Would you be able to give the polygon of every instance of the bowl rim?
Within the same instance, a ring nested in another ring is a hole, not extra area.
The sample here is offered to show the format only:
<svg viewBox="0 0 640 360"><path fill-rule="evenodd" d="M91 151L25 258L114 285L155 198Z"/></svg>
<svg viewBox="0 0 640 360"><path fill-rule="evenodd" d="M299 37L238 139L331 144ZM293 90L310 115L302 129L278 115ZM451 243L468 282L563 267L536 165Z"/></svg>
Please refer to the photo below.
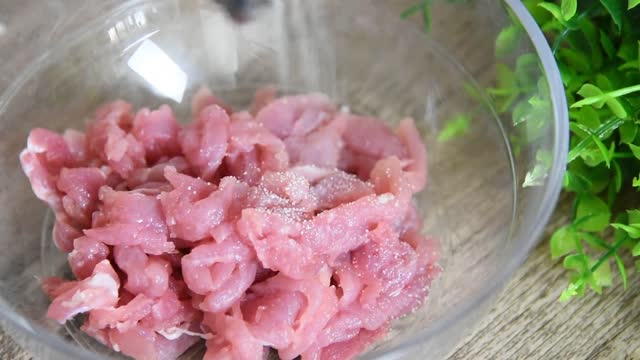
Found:
<svg viewBox="0 0 640 360"><path fill-rule="evenodd" d="M541 205L531 218L539 220L532 222L524 232L526 240L521 248L513 255L493 282L489 284L473 297L462 303L457 309L453 310L451 316L433 321L428 328L417 332L401 343L383 351L365 356L365 359L378 359L384 356L395 358L401 357L407 349L416 346L425 339L436 333L447 331L454 325L471 315L475 309L484 305L498 295L516 271L525 261L533 248L539 241L556 207L562 187L568 157L569 145L569 126L568 107L560 72L552 51L542 31L521 0L501 0L513 13L524 29L533 45L542 66L544 75L548 84L552 105L554 134L553 141L553 163L549 173L542 197Z"/></svg>
<svg viewBox="0 0 640 360"><path fill-rule="evenodd" d="M526 259L532 249L538 242L556 206L560 193L568 155L569 143L569 125L567 105L564 89L559 70L550 47L544 35L527 9L519 0L501 0L520 22L533 45L542 66L543 72L548 84L552 103L554 135L553 142L553 163L549 173L542 197L542 201L534 216L538 221L532 222L524 232L527 239L523 246L511 258L495 281L483 288L473 297L466 300L447 317L432 322L427 328L417 332L393 347L365 356L366 359L375 359L387 356L401 356L406 349L411 348L436 333L444 332L468 316L479 306L484 304L498 294L517 269ZM20 335L31 337L63 354L79 359L95 359L95 354L77 346L73 346L53 335L42 326L37 324L30 324L11 310L4 301L0 301L0 323L7 322L11 330L18 330ZM0 96L0 115L6 107L15 94L37 71L42 63L48 59L52 52L48 47L34 60L27 65L22 75L9 85ZM148 3L150 0L131 0L121 3L112 10L85 23L82 27L97 27L129 11L132 7ZM82 30L77 30L64 36L63 39L75 39L81 37ZM73 40L62 47L67 48L74 44Z"/></svg>

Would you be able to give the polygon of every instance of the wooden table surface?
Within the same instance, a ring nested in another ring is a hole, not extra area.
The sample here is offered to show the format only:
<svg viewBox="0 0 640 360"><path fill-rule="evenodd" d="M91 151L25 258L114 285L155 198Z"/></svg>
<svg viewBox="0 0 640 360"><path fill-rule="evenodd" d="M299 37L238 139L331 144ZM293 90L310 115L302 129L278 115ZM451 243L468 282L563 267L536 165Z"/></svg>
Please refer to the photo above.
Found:
<svg viewBox="0 0 640 360"><path fill-rule="evenodd" d="M612 288L606 289L602 297L591 293L581 299L576 299L566 303L559 303L557 299L566 283L566 273L558 263L551 260L548 253L548 233L508 284L490 312L481 322L473 333L463 341L451 355L449 359L640 359L640 276L631 273L628 291L624 291L618 279ZM0 329L0 359L30 359L31 357ZM566 200L561 202L549 227L551 229L565 222L570 203Z"/></svg>

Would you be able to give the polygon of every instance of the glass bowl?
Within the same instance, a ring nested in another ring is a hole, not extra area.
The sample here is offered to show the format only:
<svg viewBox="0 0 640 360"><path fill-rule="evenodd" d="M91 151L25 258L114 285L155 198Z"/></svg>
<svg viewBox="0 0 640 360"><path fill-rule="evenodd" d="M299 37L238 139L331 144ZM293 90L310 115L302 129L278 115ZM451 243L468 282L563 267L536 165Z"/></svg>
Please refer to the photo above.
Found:
<svg viewBox="0 0 640 360"><path fill-rule="evenodd" d="M400 14L419 0L377 0L277 0L257 12L254 20L240 26L232 23L212 0L86 1L30 1L0 4L0 116L0 224L2 252L0 256L0 317L6 330L37 359L93 359L114 354L78 331L75 325L61 326L45 317L48 301L38 285L41 277L68 274L64 257L50 242L51 217L44 204L35 198L17 160L31 128L44 127L58 131L71 127L79 128L100 104L122 97L138 107L169 103L183 119L187 117L191 97L200 86L207 85L222 99L238 107L247 106L256 88L273 83L284 92L322 91L357 113L376 115L393 123L408 115L415 118L429 152L429 185L416 199L425 220L425 231L441 243L443 273L430 289L427 303L414 313L395 322L390 336L370 349L362 358L441 358L446 356L482 315L539 238L556 203L561 186L568 143L568 123L562 82L545 38L519 0L433 1L428 34L419 20L401 20ZM198 357L198 348L182 357Z"/></svg>

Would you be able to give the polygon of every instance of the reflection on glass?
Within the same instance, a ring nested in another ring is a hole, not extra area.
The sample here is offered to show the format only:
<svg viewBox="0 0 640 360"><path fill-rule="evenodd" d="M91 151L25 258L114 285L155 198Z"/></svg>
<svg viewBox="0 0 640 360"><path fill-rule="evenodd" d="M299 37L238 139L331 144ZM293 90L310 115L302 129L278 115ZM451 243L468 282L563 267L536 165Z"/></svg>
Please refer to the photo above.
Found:
<svg viewBox="0 0 640 360"><path fill-rule="evenodd" d="M219 85L224 84L230 86L235 86L236 77L239 67L237 31L237 27L224 13L211 11L204 9L200 11L200 16L202 27L202 46L206 52L211 71L209 75L213 77Z"/></svg>
<svg viewBox="0 0 640 360"><path fill-rule="evenodd" d="M107 34L109 38L111 43L117 43L122 39L126 39L129 33L136 30L144 27L147 23L147 19L145 13L142 11L136 11L133 15L129 15L122 20L117 22L115 25L108 29Z"/></svg>
<svg viewBox="0 0 640 360"><path fill-rule="evenodd" d="M152 41L148 39L141 43L141 44L128 61L128 66L152 86L153 90L160 95L171 99L177 102L181 102L186 88L187 80L187 75L165 52Z"/></svg>

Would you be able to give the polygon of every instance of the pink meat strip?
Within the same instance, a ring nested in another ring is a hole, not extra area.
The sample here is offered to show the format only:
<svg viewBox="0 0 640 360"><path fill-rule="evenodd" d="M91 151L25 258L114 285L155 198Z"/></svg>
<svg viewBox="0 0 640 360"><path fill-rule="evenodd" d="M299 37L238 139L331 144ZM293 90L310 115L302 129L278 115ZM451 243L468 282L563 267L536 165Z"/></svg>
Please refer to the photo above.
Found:
<svg viewBox="0 0 640 360"><path fill-rule="evenodd" d="M135 168L143 167L146 165L144 145L138 141L130 131L132 126L133 118L130 113L131 109L131 105L120 100L104 106L97 110L96 115L96 120L88 125L87 130L87 146L90 154L109 166L117 174L126 179Z"/></svg>
<svg viewBox="0 0 640 360"><path fill-rule="evenodd" d="M210 105L200 111L195 121L183 129L179 137L179 143L186 158L190 165L195 169L197 174L204 179L211 180L214 176L224 157L227 151L229 134L229 127L230 119L226 111L218 105Z"/></svg>
<svg viewBox="0 0 640 360"><path fill-rule="evenodd" d="M347 119L347 125L343 139L345 143L341 155L339 165L341 170L358 175L362 180L367 180L370 173L377 161L387 156L395 155L397 157L401 157L405 151L402 147L402 145L389 128L374 118L367 118L356 116L344 115Z"/></svg>
<svg viewBox="0 0 640 360"><path fill-rule="evenodd" d="M224 312L240 299L253 282L255 278L257 267L252 250L238 240L228 239L221 243L209 243L198 246L182 259L182 265L185 282L191 291L204 297L199 306L202 311L215 313Z"/></svg>
<svg viewBox="0 0 640 360"><path fill-rule="evenodd" d="M400 123L397 132L399 138L406 148L411 162L406 168L407 173L414 188L415 192L422 190L426 186L427 180L427 151L416 127L413 119L409 118L405 118Z"/></svg>
<svg viewBox="0 0 640 360"><path fill-rule="evenodd" d="M181 150L177 140L181 129L175 118L171 108L167 105L162 105L159 109L152 111L145 108L138 111L133 121L132 133L144 148L147 161L152 163L162 158L168 158L176 156L180 154Z"/></svg>
<svg viewBox="0 0 640 360"><path fill-rule="evenodd" d="M62 168L75 165L72 153L69 145L63 136L57 134L45 129L36 128L30 132L27 142L27 148L22 151L20 158L23 170L29 179L33 190L36 196L45 202L56 211L61 207L60 200L61 195L56 187L56 183Z"/></svg>
<svg viewBox="0 0 640 360"><path fill-rule="evenodd" d="M231 218L235 215L234 211L247 193L247 186L232 177L226 177L220 181L219 187L200 179L177 173L176 169L168 166L165 171L165 176L173 187L172 191L165 192L159 195L160 202L169 228L171 237L178 238L188 241L198 241L211 237L211 232L226 219Z"/></svg>
<svg viewBox="0 0 640 360"><path fill-rule="evenodd" d="M110 253L109 247L103 243L91 238L84 236L73 239L73 250L69 253L68 258L69 263L74 275L79 279L83 279L89 276L97 264L107 259Z"/></svg>
<svg viewBox="0 0 640 360"><path fill-rule="evenodd" d="M248 324L244 321L238 304L236 304L229 314L211 313L205 314L204 323L207 327L218 335L206 341L207 351L204 356L204 360L260 360L264 359L265 352L264 343L255 337L248 328Z"/></svg>
<svg viewBox="0 0 640 360"><path fill-rule="evenodd" d="M437 243L422 233L423 219L411 198L427 185L427 153L413 119L403 119L394 131L378 118L341 112L322 94L295 95L277 98L277 88L267 87L258 91L249 110L236 112L207 88L201 88L192 99L193 120L181 126L169 105L135 111L122 99L102 106L87 125L85 133L69 129L62 135L43 129L33 129L19 159L37 197L49 205L55 213L53 241L67 256L75 281L47 277L41 284L52 301L47 316L62 323L83 312L88 314L81 329L105 345L137 360L173 360L203 338L206 342L205 360L262 360L271 348L284 360L335 360L352 359L383 338L395 320L422 306L431 284L440 273Z"/></svg>
<svg viewBox="0 0 640 360"><path fill-rule="evenodd" d="M277 98L278 89L274 86L267 86L257 90L252 103L250 106L249 111L254 116L267 105Z"/></svg>
<svg viewBox="0 0 640 360"><path fill-rule="evenodd" d="M72 282L73 286L65 286L64 291L50 291L50 293L56 295L48 309L47 316L58 321L58 322L63 323L72 318L74 315L87 312L91 310L112 307L117 303L120 284L119 278L108 260L103 260L96 265L91 275L83 280L75 282Z"/></svg>
<svg viewBox="0 0 640 360"><path fill-rule="evenodd" d="M285 146L284 142L261 125L254 121L252 116L248 113L237 113L232 116L232 121L230 131L231 132L228 151L225 160L227 166L230 174L246 182L251 185L255 185L260 179L263 173L267 171L282 171L288 169L289 165L289 155Z"/></svg>
<svg viewBox="0 0 640 360"><path fill-rule="evenodd" d="M229 114L233 113L232 107L224 102L212 93L210 89L206 87L201 87L194 96L191 104L191 108L192 114L198 114L205 108L211 105L216 105L222 108Z"/></svg>
<svg viewBox="0 0 640 360"><path fill-rule="evenodd" d="M170 276L173 269L171 265L168 261L157 256L148 256L140 246L125 246L119 245L113 247L114 261L123 272L128 276L123 287L133 295L144 294L149 297L158 297L165 293L168 289Z"/></svg>
<svg viewBox="0 0 640 360"><path fill-rule="evenodd" d="M62 208L70 219L83 228L89 227L91 223L91 215L98 207L98 197L99 189L106 184L106 177L104 173L96 168L62 168L57 181L57 188L63 194L61 198Z"/></svg>
<svg viewBox="0 0 640 360"><path fill-rule="evenodd" d="M54 243L60 250L66 253L71 253L74 249L74 240L77 238L82 236L81 230L74 226L68 216L62 212L58 212L56 215L56 220L54 224L53 233L52 235Z"/></svg>
<svg viewBox="0 0 640 360"><path fill-rule="evenodd" d="M92 228L84 231L85 235L89 238L107 245L140 246L145 253L157 255L174 250L175 246L168 239L169 231L162 210L160 202L156 197L133 191L115 191L108 187L103 187L100 191L101 209L94 214Z"/></svg>
<svg viewBox="0 0 640 360"><path fill-rule="evenodd" d="M317 123L329 118L336 109L325 94L311 94L309 95L299 95L283 97L270 102L259 111L256 115L256 121L278 137L284 139L290 136L295 126L299 122L308 122Z"/></svg>

